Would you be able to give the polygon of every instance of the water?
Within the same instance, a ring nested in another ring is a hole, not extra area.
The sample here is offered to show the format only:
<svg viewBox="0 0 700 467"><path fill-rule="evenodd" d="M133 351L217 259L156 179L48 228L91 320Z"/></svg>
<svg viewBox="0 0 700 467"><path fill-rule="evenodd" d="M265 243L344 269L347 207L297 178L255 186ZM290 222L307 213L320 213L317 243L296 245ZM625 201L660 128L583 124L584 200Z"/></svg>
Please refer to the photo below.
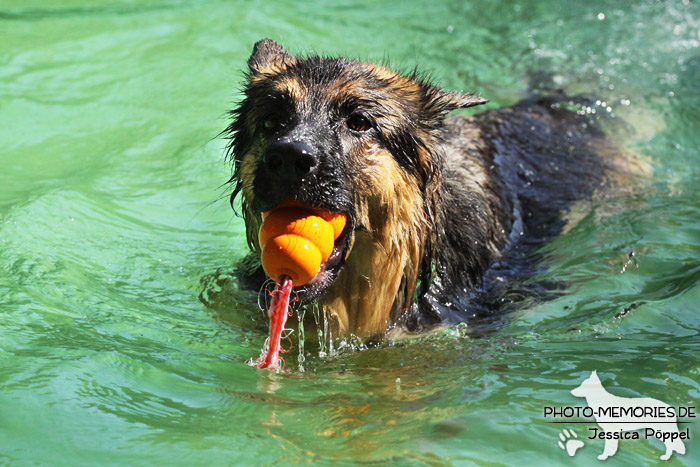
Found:
<svg viewBox="0 0 700 467"><path fill-rule="evenodd" d="M700 189L697 183L700 104L700 10L692 2L415 2L288 2L35 0L0 1L0 464L238 464L286 462L384 462L421 465L595 463L604 441L591 440L571 459L555 444L563 426L586 436L589 425L556 425L543 418L543 406L582 404L568 393L596 368L607 388L619 396L653 396L675 406L699 404ZM499 330L479 339L465 338L463 327L378 348L321 356L308 345L303 374L292 360L288 376L249 368L244 362L257 354L265 336L264 323L256 323L255 295L225 284L205 283L218 268L229 268L246 250L242 221L233 215L227 201L229 168L221 158L224 142L216 138L237 95L246 59L255 40L269 35L294 51L314 51L373 59L389 58L399 68L419 65L447 88L482 92L494 107L514 103L543 69L568 92L589 92L602 101L594 109L626 119L625 145L649 157L655 172L648 183L573 210L568 230L543 249L539 272L529 280L566 283L557 299L524 301ZM652 463L664 451L660 442L622 441L610 464ZM686 456L673 455L671 464L698 464L700 425L694 422ZM210 308L198 296L223 285L226 293Z"/></svg>

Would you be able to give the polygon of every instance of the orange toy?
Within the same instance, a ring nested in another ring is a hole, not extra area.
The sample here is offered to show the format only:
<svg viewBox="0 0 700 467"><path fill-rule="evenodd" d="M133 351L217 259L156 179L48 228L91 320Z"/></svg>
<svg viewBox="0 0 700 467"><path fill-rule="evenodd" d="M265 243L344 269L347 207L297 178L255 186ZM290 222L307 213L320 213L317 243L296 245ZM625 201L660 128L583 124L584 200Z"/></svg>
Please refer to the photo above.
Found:
<svg viewBox="0 0 700 467"><path fill-rule="evenodd" d="M344 214L309 208L288 197L277 208L263 214L264 221L259 232L259 240L262 250L262 265L267 275L277 281L282 275L290 276L295 286L303 285L315 277L322 263L328 259L333 250L334 243L345 226L346 218Z"/></svg>

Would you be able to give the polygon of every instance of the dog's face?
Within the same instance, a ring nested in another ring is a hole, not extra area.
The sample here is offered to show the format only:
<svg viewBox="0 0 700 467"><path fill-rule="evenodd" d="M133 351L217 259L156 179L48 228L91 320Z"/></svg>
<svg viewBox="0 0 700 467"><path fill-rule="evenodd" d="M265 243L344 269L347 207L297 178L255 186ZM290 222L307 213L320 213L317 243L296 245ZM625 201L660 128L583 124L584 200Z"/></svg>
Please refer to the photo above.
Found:
<svg viewBox="0 0 700 467"><path fill-rule="evenodd" d="M272 209L290 195L305 205L346 213L348 221L345 230L337 240L333 253L313 280L296 291L304 303L323 296L324 303L332 307L341 328L367 334L385 322L403 283L404 305L410 298L424 253L430 248L430 225L435 222L435 206L439 197L442 159L438 150L438 131L448 111L487 102L479 97L448 93L413 76L403 76L380 66L343 59L315 57L301 58L292 56L280 45L270 40L257 42L248 63L250 69L244 99L233 113L234 119L227 131L231 138L229 153L235 162L233 198L241 192L249 245L259 253L258 234L263 212ZM359 316L372 315L369 323Z"/></svg>

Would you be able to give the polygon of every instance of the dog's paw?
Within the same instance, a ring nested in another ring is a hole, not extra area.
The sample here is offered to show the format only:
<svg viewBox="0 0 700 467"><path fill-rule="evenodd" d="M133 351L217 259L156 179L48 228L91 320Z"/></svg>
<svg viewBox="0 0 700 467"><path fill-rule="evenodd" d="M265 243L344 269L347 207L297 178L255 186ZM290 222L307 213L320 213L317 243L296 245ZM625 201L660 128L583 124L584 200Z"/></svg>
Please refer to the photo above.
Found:
<svg viewBox="0 0 700 467"><path fill-rule="evenodd" d="M569 456L574 456L579 449L584 446L584 442L580 440L576 439L577 437L576 433L572 430L563 429L563 430L559 435L560 440L558 443L559 447L567 452Z"/></svg>

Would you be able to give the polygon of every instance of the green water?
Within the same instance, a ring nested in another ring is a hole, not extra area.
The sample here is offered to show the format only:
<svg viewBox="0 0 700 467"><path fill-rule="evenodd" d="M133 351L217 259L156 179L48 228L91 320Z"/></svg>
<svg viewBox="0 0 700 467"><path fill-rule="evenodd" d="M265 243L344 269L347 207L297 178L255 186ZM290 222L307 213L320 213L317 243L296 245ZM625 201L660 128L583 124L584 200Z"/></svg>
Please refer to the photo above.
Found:
<svg viewBox="0 0 700 467"><path fill-rule="evenodd" d="M619 396L652 396L673 405L700 406L700 195L699 176L700 112L700 9L695 2L463 2L254 2L138 0L0 0L0 464L124 464L195 465L388 462L399 465L596 465L604 441L589 439L573 458L556 446L561 428L575 428L581 438L593 424L559 425L543 417L543 406L584 405L568 393L596 368L608 389ZM203 304L201 279L233 263L246 252L242 221L233 215L226 199L229 168L222 159L223 141L215 137L225 127L252 44L262 36L276 39L295 51L313 51L373 59L389 58L398 68L419 65L445 87L481 92L494 106L509 105L525 94L531 73L545 69L568 92L588 91L601 98L597 111L622 116L632 127L624 133L627 146L649 157L655 171L649 183L577 210L566 232L545 248L542 269L531 280L555 280L568 284L558 299L523 304L501 330L479 339L465 338L460 327L409 342L323 357L310 351L302 373L292 360L289 374L274 374L245 366L264 340L263 326L255 327L255 294L230 289L227 303L214 309ZM653 464L664 451L660 441L623 441L609 465ZM699 465L700 423L692 422L686 456L673 455L670 465ZM631 248L636 260L624 267Z"/></svg>

